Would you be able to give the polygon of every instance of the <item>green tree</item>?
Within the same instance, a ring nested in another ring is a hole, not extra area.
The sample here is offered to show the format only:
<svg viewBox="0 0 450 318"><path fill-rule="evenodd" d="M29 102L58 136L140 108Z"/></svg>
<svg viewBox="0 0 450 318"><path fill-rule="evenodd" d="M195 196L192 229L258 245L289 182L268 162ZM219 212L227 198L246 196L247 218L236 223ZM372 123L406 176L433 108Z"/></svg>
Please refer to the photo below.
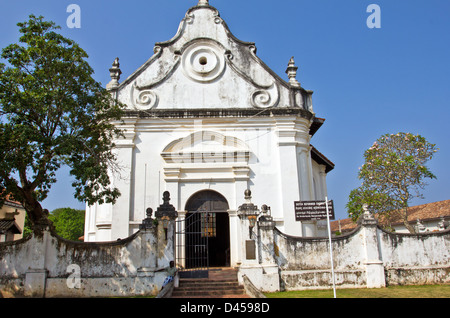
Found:
<svg viewBox="0 0 450 318"><path fill-rule="evenodd" d="M110 186L108 169L116 160L112 152L113 142L119 132L111 122L120 120L122 113L122 106L115 102L109 92L92 78L93 71L86 60L89 56L77 43L64 37L55 31L61 28L52 23L31 15L28 22L18 23L21 35L19 44L11 44L2 50L1 58L7 60L8 66L0 62L0 150L0 205L3 204L4 196L9 193L18 201L22 202L33 225L38 223L48 224L48 219L44 212L40 203L46 198L51 187L56 182L55 173L63 164L71 167L70 174L74 176L75 199L91 203L113 202L120 194L118 190Z"/></svg>
<svg viewBox="0 0 450 318"><path fill-rule="evenodd" d="M50 213L49 218L52 222L55 229L56 234L66 239L75 241L84 234L85 212L84 210L77 210L69 208L60 208L56 209Z"/></svg>
<svg viewBox="0 0 450 318"><path fill-rule="evenodd" d="M417 197L422 198L421 190L427 185L425 178L431 179L436 178L426 165L437 151L436 145L430 143L422 136L409 133L400 133L396 134L387 134L380 137L364 154L365 162L359 172L359 177L362 181L362 185L350 193L347 209L350 217L355 221L363 213L362 204L367 204L371 212L378 213L388 219L392 213L399 213L405 226L411 233L415 233L415 229L407 222L407 214L409 203L412 199Z"/></svg>
<svg viewBox="0 0 450 318"><path fill-rule="evenodd" d="M29 219L28 214L26 214L25 217L23 233L23 238L25 238L31 235L33 232L31 221Z"/></svg>

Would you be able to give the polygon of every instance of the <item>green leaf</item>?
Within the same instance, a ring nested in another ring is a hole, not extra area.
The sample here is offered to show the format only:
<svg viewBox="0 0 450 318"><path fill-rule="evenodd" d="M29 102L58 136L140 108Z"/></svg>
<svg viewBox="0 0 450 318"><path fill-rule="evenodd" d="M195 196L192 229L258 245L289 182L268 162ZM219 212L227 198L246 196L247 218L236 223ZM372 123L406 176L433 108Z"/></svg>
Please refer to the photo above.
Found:
<svg viewBox="0 0 450 318"><path fill-rule="evenodd" d="M364 154L365 162L359 171L358 178L363 181L361 186L350 193L347 209L350 217L355 220L362 214L362 204L368 204L371 211L388 217L393 211L407 208L410 200L416 197L421 197L421 191L427 184L424 179L432 179L437 177L427 168L426 164L434 155L437 151L436 145L430 143L422 136L403 132L395 134L387 134L380 137Z"/></svg>
<svg viewBox="0 0 450 318"><path fill-rule="evenodd" d="M12 44L3 49L1 56L8 63L0 65L0 146L2 150L0 157L0 187L4 189L4 193L10 193L23 203L32 223L45 216L39 202L46 198L52 186L56 182L55 173L63 164L71 166L71 173L75 178L75 198L91 203L100 202L114 202L120 194L117 189L111 187L108 173L108 169L115 164L115 158L112 152L113 142L120 132L110 123L121 119L123 106L115 101L107 90L92 78L93 70L87 62L88 54L72 40L64 37L56 31L60 29L51 21L31 15L28 21L19 24L21 35L19 44Z"/></svg>

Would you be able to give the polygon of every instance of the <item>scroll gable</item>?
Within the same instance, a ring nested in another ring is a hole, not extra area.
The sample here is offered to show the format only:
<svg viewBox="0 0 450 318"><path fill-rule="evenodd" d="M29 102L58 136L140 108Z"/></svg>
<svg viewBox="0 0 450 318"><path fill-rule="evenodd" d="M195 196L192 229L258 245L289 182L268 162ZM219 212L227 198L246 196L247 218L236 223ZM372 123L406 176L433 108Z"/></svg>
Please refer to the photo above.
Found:
<svg viewBox="0 0 450 318"><path fill-rule="evenodd" d="M299 107L310 110L310 92L283 80L271 70L257 57L254 43L240 41L233 36L216 9L210 6L197 6L190 9L180 24L177 34L167 42L156 43L154 55L140 68L116 88L119 101L127 105L130 110L144 111L154 109L262 108L283 107Z"/></svg>

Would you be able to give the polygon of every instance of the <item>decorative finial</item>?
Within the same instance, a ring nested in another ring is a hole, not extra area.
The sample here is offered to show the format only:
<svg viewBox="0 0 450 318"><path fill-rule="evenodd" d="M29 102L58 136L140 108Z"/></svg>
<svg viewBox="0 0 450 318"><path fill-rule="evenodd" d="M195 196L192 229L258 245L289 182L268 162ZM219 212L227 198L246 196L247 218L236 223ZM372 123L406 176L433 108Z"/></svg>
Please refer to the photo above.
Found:
<svg viewBox="0 0 450 318"><path fill-rule="evenodd" d="M111 80L110 83L107 84L106 88L110 90L117 88L119 84L120 76L122 73L120 69L120 67L119 58L117 57L114 61L111 68L109 69L110 73Z"/></svg>
<svg viewBox="0 0 450 318"><path fill-rule="evenodd" d="M150 219L152 218L153 210L152 208L147 208L146 211L147 218Z"/></svg>
<svg viewBox="0 0 450 318"><path fill-rule="evenodd" d="M170 193L169 191L165 191L163 194L163 201L165 205L169 204L170 200Z"/></svg>
<svg viewBox="0 0 450 318"><path fill-rule="evenodd" d="M420 234L421 233L426 232L426 228L423 224L419 218L417 218L417 228Z"/></svg>
<svg viewBox="0 0 450 318"><path fill-rule="evenodd" d="M199 6L209 6L209 0L199 0L198 5Z"/></svg>
<svg viewBox="0 0 450 318"><path fill-rule="evenodd" d="M296 66L295 65L294 57L292 57L289 62L288 65L286 72L289 78L289 84L292 86L296 87L300 87L301 85L296 79L298 67Z"/></svg>
<svg viewBox="0 0 450 318"><path fill-rule="evenodd" d="M146 211L146 217L139 226L139 229L142 230L148 230L154 228L155 226L154 220L152 219L153 209L151 208L147 208Z"/></svg>
<svg viewBox="0 0 450 318"><path fill-rule="evenodd" d="M372 213L369 210L368 204L363 204L363 206L364 218L368 219L372 219L373 217Z"/></svg>
<svg viewBox="0 0 450 318"><path fill-rule="evenodd" d="M176 211L174 206L170 204L170 193L166 190L163 194L163 204L160 205L157 209L155 216L160 219L167 216L168 217L174 219L176 219L178 215L177 211Z"/></svg>
<svg viewBox="0 0 450 318"><path fill-rule="evenodd" d="M262 217L261 215L260 221L264 221L268 222L273 221L273 219L271 215L271 208L265 204L264 203L261 207Z"/></svg>

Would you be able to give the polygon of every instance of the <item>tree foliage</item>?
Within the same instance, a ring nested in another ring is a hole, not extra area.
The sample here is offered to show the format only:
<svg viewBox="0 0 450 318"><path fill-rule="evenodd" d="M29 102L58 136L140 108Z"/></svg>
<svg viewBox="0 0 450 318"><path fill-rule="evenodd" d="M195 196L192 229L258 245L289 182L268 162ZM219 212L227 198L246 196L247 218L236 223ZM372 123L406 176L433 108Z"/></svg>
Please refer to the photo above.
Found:
<svg viewBox="0 0 450 318"><path fill-rule="evenodd" d="M361 214L363 204L367 204L371 212L382 214L388 219L391 213L400 213L404 224L411 233L415 232L414 228L407 222L407 209L412 198L423 197L421 191L427 184L424 180L436 178L426 164L433 156L437 150L436 145L430 143L422 136L409 133L398 133L396 134L387 134L380 137L364 154L365 162L359 172L359 177L362 181L362 185L351 192L347 206L349 216L355 221Z"/></svg>
<svg viewBox="0 0 450 318"><path fill-rule="evenodd" d="M70 172L75 178L73 185L76 199L92 204L96 202L113 202L120 194L118 190L110 187L108 168L116 161L112 152L113 142L119 132L110 121L119 120L122 114L122 106L115 102L108 91L92 78L93 70L86 60L89 56L78 44L56 32L60 28L53 23L31 15L28 22L18 23L21 35L19 44L11 44L2 50L1 58L7 61L8 65L0 63L0 150L0 205L6 194L12 194L15 200L22 202L33 224L47 220L40 204L47 196L52 185L56 182L55 173L63 165L67 165L71 168Z"/></svg>
<svg viewBox="0 0 450 318"><path fill-rule="evenodd" d="M56 233L60 236L66 239L76 241L82 236L84 232L85 214L85 210L77 210L69 208L62 208L54 210L50 213L49 218L52 222Z"/></svg>

